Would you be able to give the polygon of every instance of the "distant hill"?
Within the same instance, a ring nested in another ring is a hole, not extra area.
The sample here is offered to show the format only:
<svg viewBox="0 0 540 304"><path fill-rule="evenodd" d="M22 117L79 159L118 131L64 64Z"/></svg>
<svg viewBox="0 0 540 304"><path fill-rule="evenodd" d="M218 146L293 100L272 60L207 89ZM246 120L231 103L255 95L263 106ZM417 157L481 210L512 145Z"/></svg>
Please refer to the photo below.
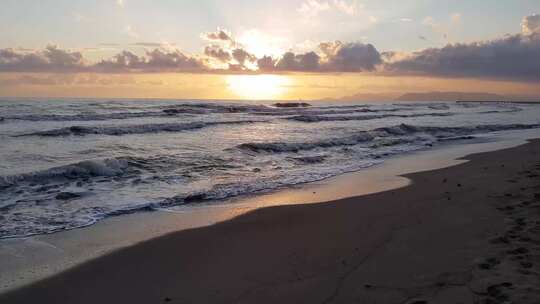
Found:
<svg viewBox="0 0 540 304"><path fill-rule="evenodd" d="M509 102L540 102L540 96L524 95L504 95L481 92L442 92L434 91L432 92L414 92L401 95L389 93L380 93L376 94L370 93L360 93L339 98L329 98L323 99L329 101L343 101L347 102L358 101L364 102L371 101L405 101L409 102L420 101L439 101L444 102L467 101L492 102L498 102L502 101Z"/></svg>
<svg viewBox="0 0 540 304"><path fill-rule="evenodd" d="M508 101L512 99L506 96L495 94L489 93L467 92L427 92L423 93L407 93L398 97L394 100L401 101L464 101Z"/></svg>
<svg viewBox="0 0 540 304"><path fill-rule="evenodd" d="M363 93L360 93L352 95L338 98L327 98L323 100L334 101L387 101L391 101L395 100L396 96L396 94L383 94Z"/></svg>

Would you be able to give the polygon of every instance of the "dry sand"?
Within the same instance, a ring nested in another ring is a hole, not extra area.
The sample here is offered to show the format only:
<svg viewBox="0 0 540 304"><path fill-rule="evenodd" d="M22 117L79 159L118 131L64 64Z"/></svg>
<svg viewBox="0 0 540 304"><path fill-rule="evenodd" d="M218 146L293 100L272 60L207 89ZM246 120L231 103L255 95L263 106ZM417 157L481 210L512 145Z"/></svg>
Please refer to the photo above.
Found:
<svg viewBox="0 0 540 304"><path fill-rule="evenodd" d="M263 208L212 226L177 232L117 251L50 278L0 296L0 303L414 303L540 303L540 140L519 147L469 156L470 162L444 169L407 175L413 182L410 186L380 193L311 205L294 205Z"/></svg>

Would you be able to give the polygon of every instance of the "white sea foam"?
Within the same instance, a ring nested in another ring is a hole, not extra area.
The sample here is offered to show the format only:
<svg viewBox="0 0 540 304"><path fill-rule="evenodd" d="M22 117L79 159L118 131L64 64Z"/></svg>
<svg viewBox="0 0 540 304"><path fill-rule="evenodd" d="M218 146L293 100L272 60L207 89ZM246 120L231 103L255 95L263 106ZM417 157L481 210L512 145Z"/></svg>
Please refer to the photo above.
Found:
<svg viewBox="0 0 540 304"><path fill-rule="evenodd" d="M23 134L18 136L42 136L46 137L65 136L73 135L77 136L94 135L108 135L117 136L133 134L158 133L161 132L179 132L204 128L209 126L241 124L253 123L255 121L242 120L238 121L205 122L173 123L149 124L138 125L116 126L75 126Z"/></svg>
<svg viewBox="0 0 540 304"><path fill-rule="evenodd" d="M257 152L271 152L275 153L292 152L298 152L304 150L310 150L320 148L326 148L340 146L352 146L360 143L372 141L377 138L393 136L405 136L413 134L424 133L440 139L450 138L458 136L470 135L487 132L492 132L506 130L513 130L539 128L539 124L486 125L459 127L437 127L417 126L402 124L401 125L379 128L374 130L359 132L351 136L335 138L329 138L317 141L305 142L273 142L245 143L238 145L237 148ZM423 141L423 138L419 140Z"/></svg>
<svg viewBox="0 0 540 304"><path fill-rule="evenodd" d="M0 167L0 238L47 233L86 226L108 217L226 199L231 197L269 191L301 183L315 181L378 164L388 157L430 147L444 141L457 144L501 131L540 128L540 107L533 105L439 103L391 104L345 104L312 102L310 107L273 107L273 103L183 102L158 100L140 101L85 101L49 101L0 101L2 121L0 131L2 163Z"/></svg>

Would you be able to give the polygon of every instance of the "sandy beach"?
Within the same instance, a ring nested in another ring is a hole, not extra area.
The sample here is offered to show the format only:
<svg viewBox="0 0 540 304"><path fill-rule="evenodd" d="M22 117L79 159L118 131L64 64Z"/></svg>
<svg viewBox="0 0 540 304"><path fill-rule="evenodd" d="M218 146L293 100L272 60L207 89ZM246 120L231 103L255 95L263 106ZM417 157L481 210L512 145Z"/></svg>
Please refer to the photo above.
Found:
<svg viewBox="0 0 540 304"><path fill-rule="evenodd" d="M540 279L538 270L540 205L539 201L540 141L536 141L514 148L468 156L469 162L448 168L406 175L413 183L403 188L369 195L310 205L294 205L263 208L216 225L173 233L113 253L84 264L50 278L0 296L1 303L319 303L505 303L537 303L540 299Z"/></svg>
<svg viewBox="0 0 540 304"><path fill-rule="evenodd" d="M540 304L540 40L540 0L488 1L359 1L355 0L189 1L65 1L6 1L0 14L0 96L0 304L161 304L263 304L267 303L330 304Z"/></svg>

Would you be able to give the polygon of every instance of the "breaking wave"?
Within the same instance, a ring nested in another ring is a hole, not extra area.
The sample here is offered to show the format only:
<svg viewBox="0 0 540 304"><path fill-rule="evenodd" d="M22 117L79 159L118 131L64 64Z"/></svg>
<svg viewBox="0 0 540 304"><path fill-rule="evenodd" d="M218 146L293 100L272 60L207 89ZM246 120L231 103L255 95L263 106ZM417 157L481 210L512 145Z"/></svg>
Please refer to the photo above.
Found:
<svg viewBox="0 0 540 304"><path fill-rule="evenodd" d="M469 127L439 127L417 126L402 124L394 126L381 128L368 131L362 131L350 136L337 138L331 138L310 142L279 142L245 143L237 146L238 149L256 152L268 152L273 153L296 152L321 148L329 148L339 146L353 146L362 143L372 141L377 138L382 138L392 136L404 136L418 134L426 134L432 136L436 139L441 140L458 136L462 136L508 130L514 130L539 128L540 124L522 124L500 125L481 125Z"/></svg>
<svg viewBox="0 0 540 304"><path fill-rule="evenodd" d="M139 101L51 101L38 102L2 102L0 155L4 156L0 176L0 239L46 233L87 226L107 217L201 203L278 189L301 183L310 182L365 168L383 162L386 157L423 149L444 141L468 140L490 132L538 128L540 108L530 105L503 104L405 103L340 104L312 102L311 106L292 105L280 106L265 104L159 100ZM129 134L146 134L139 136L113 137ZM162 132L178 132L165 137Z"/></svg>
<svg viewBox="0 0 540 304"><path fill-rule="evenodd" d="M331 121L358 121L378 119L389 118L406 118L423 117L430 116L439 117L443 117L455 115L454 113L421 113L417 114L395 114L373 115L355 115L333 116L309 115L304 115L292 116L285 119L291 120L310 123L316 122Z"/></svg>
<svg viewBox="0 0 540 304"><path fill-rule="evenodd" d="M63 166L56 167L44 170L16 175L8 176L0 176L0 188L3 188L15 185L22 182L34 182L42 184L61 179L76 179L103 176L114 176L122 174L128 167L128 163L127 159L120 159L89 160Z"/></svg>
<svg viewBox="0 0 540 304"><path fill-rule="evenodd" d="M119 113L97 114L78 114L70 115L48 114L15 115L2 117L6 120L40 121L99 121L114 120L129 119L138 118L161 117L168 117L172 114L162 111L153 111L151 112L123 112Z"/></svg>
<svg viewBox="0 0 540 304"><path fill-rule="evenodd" d="M77 136L94 135L98 134L101 135L122 136L120 135L139 134L169 132L179 132L204 128L212 126L221 125L247 124L252 123L259 122L261 121L241 120L236 121L199 122L179 123L144 124L140 125L114 126L74 126L30 133L18 135L19 136L41 136L45 137L66 136L72 135Z"/></svg>

